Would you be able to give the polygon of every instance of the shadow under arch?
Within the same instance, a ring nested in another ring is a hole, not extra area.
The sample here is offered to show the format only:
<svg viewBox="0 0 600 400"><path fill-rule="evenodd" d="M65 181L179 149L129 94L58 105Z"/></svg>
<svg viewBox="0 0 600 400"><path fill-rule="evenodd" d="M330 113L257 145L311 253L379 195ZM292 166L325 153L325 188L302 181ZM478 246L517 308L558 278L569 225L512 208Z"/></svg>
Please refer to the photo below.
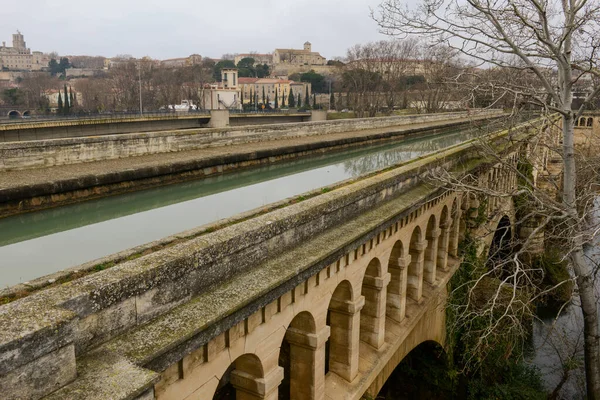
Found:
<svg viewBox="0 0 600 400"><path fill-rule="evenodd" d="M388 263L388 271L391 277L390 282L387 287L386 306L386 315L395 321L400 322L404 319L406 311L407 270L407 266L410 262L410 257L406 254L405 247L400 239L394 245Z"/></svg>
<svg viewBox="0 0 600 400"><path fill-rule="evenodd" d="M349 382L351 382L358 372L358 342L354 342L359 338L360 320L360 311L365 299L361 296L356 296L360 299L355 299L352 285L347 279L338 284L329 303L326 322L330 329L330 336L326 343L325 360L325 373L335 373Z"/></svg>
<svg viewBox="0 0 600 400"><path fill-rule="evenodd" d="M27 111L23 111L22 115L23 117L27 117L31 116L31 111L29 110L25 110Z"/></svg>
<svg viewBox="0 0 600 400"><path fill-rule="evenodd" d="M323 369L323 364L319 368L318 363L325 362L317 357L317 352L318 348L313 348L309 345L311 336L314 337L316 333L316 323L313 315L307 311L303 311L296 315L288 327L280 349L278 362L279 366L283 368L283 379L279 386L278 398L282 400L291 400L304 398L305 394L309 397L312 392L323 389L316 387L314 372L322 373Z"/></svg>
<svg viewBox="0 0 600 400"><path fill-rule="evenodd" d="M490 244L487 257L488 267L493 267L495 263L506 258L512 251L513 230L511 221L508 215L503 215L499 220Z"/></svg>
<svg viewBox="0 0 600 400"><path fill-rule="evenodd" d="M386 287L387 285L383 275L383 268L379 259L374 257L369 263L365 272L362 285L361 292L365 299L365 304L360 313L360 339L378 350L384 343L385 339Z"/></svg>
<svg viewBox="0 0 600 400"><path fill-rule="evenodd" d="M221 378L212 400L236 400L237 396L236 381L241 381L253 379L259 379L264 378L264 370L261 360L255 354L247 353L239 357L230 365Z"/></svg>
<svg viewBox="0 0 600 400"><path fill-rule="evenodd" d="M12 110L8 112L7 115L9 118L10 119L17 119L21 117L21 113L18 111L16 110Z"/></svg>
<svg viewBox="0 0 600 400"><path fill-rule="evenodd" d="M379 400L439 399L443 400L452 398L452 382L447 379L439 379L445 377L448 364L448 357L442 345L434 340L426 340L417 345L404 357L391 374L375 398Z"/></svg>

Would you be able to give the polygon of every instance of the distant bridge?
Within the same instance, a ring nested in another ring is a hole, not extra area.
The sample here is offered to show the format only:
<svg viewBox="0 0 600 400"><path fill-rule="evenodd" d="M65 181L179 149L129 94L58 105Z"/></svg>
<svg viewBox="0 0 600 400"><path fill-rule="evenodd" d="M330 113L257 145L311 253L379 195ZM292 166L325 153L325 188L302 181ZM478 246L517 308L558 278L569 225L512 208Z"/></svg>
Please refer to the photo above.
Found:
<svg viewBox="0 0 600 400"><path fill-rule="evenodd" d="M390 170L350 183L345 183L319 195L186 239L97 273L52 287L0 307L0 387L5 398L92 399L213 399L226 390L234 390L238 399L358 399L365 394L376 395L402 358L424 340L445 344L445 304L448 282L459 265L458 246L467 229L464 216L479 213L479 200L430 184L431 172L443 170L478 175L478 185L499 189L515 188L516 174L504 164L490 164L478 153L476 141L470 141L435 154L412 160ZM511 199L489 198L486 211L489 243L497 226L513 223L514 212ZM520 148L504 141L503 157L515 168ZM493 141L503 141L507 132L494 135Z"/></svg>

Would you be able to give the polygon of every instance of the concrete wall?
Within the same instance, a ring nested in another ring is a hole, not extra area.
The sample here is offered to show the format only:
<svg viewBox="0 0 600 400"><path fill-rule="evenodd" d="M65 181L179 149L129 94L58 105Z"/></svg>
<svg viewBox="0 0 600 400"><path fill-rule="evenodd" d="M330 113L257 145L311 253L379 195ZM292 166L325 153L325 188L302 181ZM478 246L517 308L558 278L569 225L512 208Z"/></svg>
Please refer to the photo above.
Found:
<svg viewBox="0 0 600 400"><path fill-rule="evenodd" d="M157 131L162 130L189 129L206 127L210 119L209 115L199 114L191 117L189 115L175 116L171 115L158 117L132 118L98 119L65 120L61 121L27 122L0 125L0 142L12 142L55 139L88 136L96 136Z"/></svg>
<svg viewBox="0 0 600 400"><path fill-rule="evenodd" d="M0 125L0 143L7 142L39 140L45 140L62 138L109 135L148 132L165 130L193 129L209 127L210 118L209 114L194 114L181 113L155 116L107 119L86 119L35 121L21 122L10 124ZM230 115L231 125L237 126L304 122L311 119L311 113L264 114L242 113Z"/></svg>
<svg viewBox="0 0 600 400"><path fill-rule="evenodd" d="M0 355L0 384L7 399L38 398L63 386L50 399L72 398L78 393L94 392L98 398L133 398L147 394L159 377L154 371L163 371L233 327L251 323L246 319L262 309L263 320L267 306L349 254L359 255L382 234L418 220L449 196L428 185L420 185L431 170L451 170L477 154L473 143L465 143L439 153L411 161L402 166L315 197L223 228L211 233L200 231L177 235L177 241L160 250L70 282L52 287L0 307ZM366 224L338 233L333 229L367 212L375 212ZM232 295L226 295L213 288L236 277L242 286ZM310 253L304 255L301 243L316 239ZM329 240L318 240L325 231L341 244L333 246ZM293 248L295 252L285 263L275 257L284 257Z"/></svg>
<svg viewBox="0 0 600 400"><path fill-rule="evenodd" d="M303 136L308 136L400 126L429 122L458 120L466 117L466 113L446 113L442 114L418 115L362 119L356 119L247 127L214 128L210 129L156 132L133 134L112 135L99 137L88 137L22 142L0 143L0 171L43 167L113 159L152 154L192 150L212 146L220 146L269 140L286 139ZM478 114L477 117L499 115L498 110Z"/></svg>

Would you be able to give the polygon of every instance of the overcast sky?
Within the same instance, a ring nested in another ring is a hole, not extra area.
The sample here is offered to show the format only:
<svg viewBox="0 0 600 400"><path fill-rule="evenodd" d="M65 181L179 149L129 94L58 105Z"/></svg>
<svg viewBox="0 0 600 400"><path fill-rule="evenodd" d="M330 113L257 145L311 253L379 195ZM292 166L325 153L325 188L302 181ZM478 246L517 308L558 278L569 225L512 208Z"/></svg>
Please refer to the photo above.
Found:
<svg viewBox="0 0 600 400"><path fill-rule="evenodd" d="M12 46L12 35L18 29L24 34L27 45L32 51L57 52L61 55L98 55L110 57L120 54L130 54L136 57L148 56L161 59L187 56L194 53L216 58L225 53L271 52L276 48L302 48L303 43L308 40L313 44L313 51L318 51L327 58L345 55L347 48L357 43L363 43L384 38L377 30L377 25L369 18L369 7L376 7L380 0L234 0L225 1L205 0L112 0L95 1L87 0L2 0L0 11L0 40Z"/></svg>

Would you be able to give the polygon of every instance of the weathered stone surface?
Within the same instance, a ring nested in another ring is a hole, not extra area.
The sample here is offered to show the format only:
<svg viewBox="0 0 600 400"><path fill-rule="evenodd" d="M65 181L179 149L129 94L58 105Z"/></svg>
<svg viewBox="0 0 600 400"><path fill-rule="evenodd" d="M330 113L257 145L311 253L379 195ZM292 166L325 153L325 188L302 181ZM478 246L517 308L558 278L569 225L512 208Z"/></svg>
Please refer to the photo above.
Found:
<svg viewBox="0 0 600 400"><path fill-rule="evenodd" d="M75 341L76 321L75 314L69 311L53 308L51 305L38 298L27 298L22 301L9 304L0 307L0 362L0 377L21 366L32 362L48 353L53 352L70 344Z"/></svg>
<svg viewBox="0 0 600 400"><path fill-rule="evenodd" d="M1 397L6 400L29 399L39 399L44 395L62 387L75 379L76 373L75 351L73 345L69 345L47 354L24 365L19 368L12 371L6 375L0 375L0 389Z"/></svg>
<svg viewBox="0 0 600 400"><path fill-rule="evenodd" d="M81 399L92 400L132 400L143 395L148 397L148 392L159 379L159 374L137 367L122 357L103 351L97 351L89 354L82 358L77 360L77 380L44 398L48 400L77 400Z"/></svg>

